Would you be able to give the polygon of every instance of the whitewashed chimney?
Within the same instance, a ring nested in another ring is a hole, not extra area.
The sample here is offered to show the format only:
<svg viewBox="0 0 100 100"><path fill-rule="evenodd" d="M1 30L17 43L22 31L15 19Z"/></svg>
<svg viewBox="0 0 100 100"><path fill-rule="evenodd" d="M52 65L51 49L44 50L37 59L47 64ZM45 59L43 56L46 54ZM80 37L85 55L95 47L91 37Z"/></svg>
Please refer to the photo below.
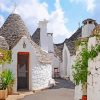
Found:
<svg viewBox="0 0 100 100"><path fill-rule="evenodd" d="M92 19L87 19L82 22L83 23L82 32L82 36L83 38L86 37L90 37L88 36L93 35L91 34L96 25L96 21Z"/></svg>
<svg viewBox="0 0 100 100"><path fill-rule="evenodd" d="M39 21L40 35L40 45L42 49L43 50L47 52L48 52L48 44L47 31L47 25L48 21L44 19L43 21Z"/></svg>
<svg viewBox="0 0 100 100"><path fill-rule="evenodd" d="M53 33L47 33L48 39L48 52L50 53L54 53L54 49L53 38Z"/></svg>

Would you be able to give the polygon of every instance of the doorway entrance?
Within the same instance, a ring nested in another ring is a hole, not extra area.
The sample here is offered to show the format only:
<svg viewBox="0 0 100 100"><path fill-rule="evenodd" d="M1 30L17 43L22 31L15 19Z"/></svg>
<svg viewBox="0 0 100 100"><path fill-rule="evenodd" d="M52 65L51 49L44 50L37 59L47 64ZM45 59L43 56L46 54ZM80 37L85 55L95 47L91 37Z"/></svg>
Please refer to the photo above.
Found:
<svg viewBox="0 0 100 100"><path fill-rule="evenodd" d="M29 52L18 52L17 59L18 63L17 64L17 90L28 90L29 88Z"/></svg>

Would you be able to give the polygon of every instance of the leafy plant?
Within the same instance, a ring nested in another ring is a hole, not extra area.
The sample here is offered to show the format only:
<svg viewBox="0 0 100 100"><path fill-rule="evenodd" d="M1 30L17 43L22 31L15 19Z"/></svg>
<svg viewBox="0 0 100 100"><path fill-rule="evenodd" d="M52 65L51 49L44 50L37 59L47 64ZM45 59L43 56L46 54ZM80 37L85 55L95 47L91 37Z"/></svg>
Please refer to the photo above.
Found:
<svg viewBox="0 0 100 100"><path fill-rule="evenodd" d="M8 87L12 86L14 84L14 80L13 73L9 70L4 70L0 75L0 89L3 90L7 88Z"/></svg>
<svg viewBox="0 0 100 100"><path fill-rule="evenodd" d="M88 51L86 42L84 43L83 44L83 40L81 44L80 42L80 45L87 48L83 48L79 55L77 57L74 65L73 66L73 75L74 81L76 85L83 84L85 84L87 81L87 76L90 72L88 70L88 60L90 59L94 59L97 55L98 57L98 53L100 53L100 44L98 44L94 47L91 48L91 51Z"/></svg>
<svg viewBox="0 0 100 100"><path fill-rule="evenodd" d="M12 55L12 54L11 50L4 50L0 49L0 53L4 54L3 55L3 57L4 58L0 59L0 64L11 63Z"/></svg>
<svg viewBox="0 0 100 100"><path fill-rule="evenodd" d="M90 57L93 61L93 57L94 59L97 55L98 54L95 48L93 47L92 47L90 52L89 50L89 59Z"/></svg>
<svg viewBox="0 0 100 100"><path fill-rule="evenodd" d="M77 58L75 64L73 66L73 77L76 85L79 85L81 82L81 84L85 84L85 82L87 82L88 66L88 52L86 48L83 48L81 53L79 54L81 55L78 55L79 58ZM79 56L80 56L81 57L79 57Z"/></svg>

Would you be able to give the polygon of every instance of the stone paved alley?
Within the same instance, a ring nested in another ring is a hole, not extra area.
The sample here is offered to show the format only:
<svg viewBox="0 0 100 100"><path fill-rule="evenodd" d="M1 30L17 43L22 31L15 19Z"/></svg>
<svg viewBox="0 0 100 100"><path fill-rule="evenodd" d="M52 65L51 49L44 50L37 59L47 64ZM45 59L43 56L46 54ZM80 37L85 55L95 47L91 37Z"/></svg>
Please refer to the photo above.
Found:
<svg viewBox="0 0 100 100"><path fill-rule="evenodd" d="M68 80L58 79L56 79L56 86L53 87L53 88L41 91L39 91L35 93L30 92L26 93L20 93L20 95L16 97L16 96L12 98L9 96L10 97L6 100L16 100L14 99L19 100L74 100L74 84Z"/></svg>

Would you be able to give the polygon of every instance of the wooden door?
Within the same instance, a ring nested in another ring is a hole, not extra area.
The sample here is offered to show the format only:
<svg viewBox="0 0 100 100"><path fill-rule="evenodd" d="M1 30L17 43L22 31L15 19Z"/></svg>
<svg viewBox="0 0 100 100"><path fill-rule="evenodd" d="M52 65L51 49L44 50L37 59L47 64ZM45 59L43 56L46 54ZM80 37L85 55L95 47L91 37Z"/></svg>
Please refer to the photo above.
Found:
<svg viewBox="0 0 100 100"><path fill-rule="evenodd" d="M18 64L17 69L17 89L20 90L28 90L29 88L29 53L27 52L19 52L18 55L17 59L18 63L17 66Z"/></svg>

